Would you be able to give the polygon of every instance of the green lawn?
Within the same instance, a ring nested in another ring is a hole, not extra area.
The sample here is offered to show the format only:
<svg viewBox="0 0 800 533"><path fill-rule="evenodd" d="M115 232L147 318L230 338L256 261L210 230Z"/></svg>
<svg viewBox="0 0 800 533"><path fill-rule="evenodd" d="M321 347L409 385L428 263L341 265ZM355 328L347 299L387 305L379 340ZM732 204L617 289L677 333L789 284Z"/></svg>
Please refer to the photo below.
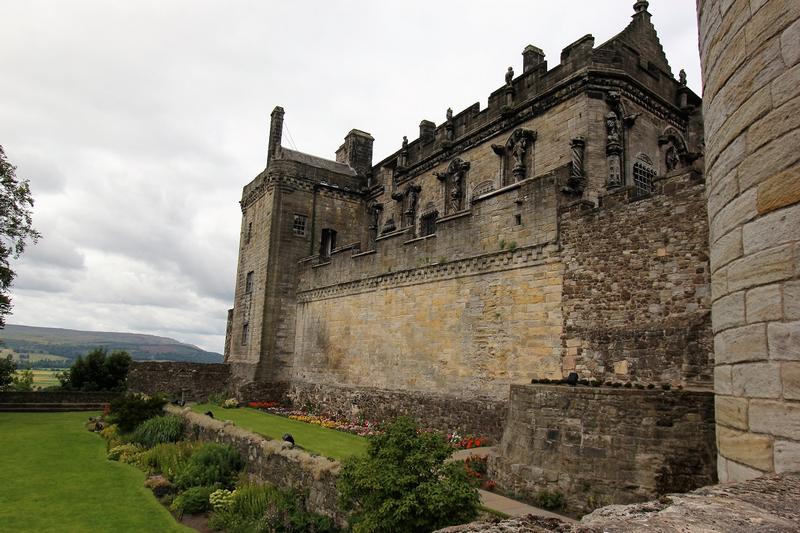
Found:
<svg viewBox="0 0 800 533"><path fill-rule="evenodd" d="M188 532L193 531L176 523L168 512L143 485L144 473L128 465L106 460L105 442L98 436L84 429L84 423L91 413L0 413L0 532L93 532Z"/></svg>
<svg viewBox="0 0 800 533"><path fill-rule="evenodd" d="M286 418L250 408L223 409L217 405L207 404L198 404L191 407L195 412L204 413L210 410L214 413L215 418L222 420L230 420L240 427L273 439L281 439L285 433L289 433L293 436L295 443L307 451L334 459L340 460L348 456L365 454L367 447L367 442L366 438L352 434Z"/></svg>

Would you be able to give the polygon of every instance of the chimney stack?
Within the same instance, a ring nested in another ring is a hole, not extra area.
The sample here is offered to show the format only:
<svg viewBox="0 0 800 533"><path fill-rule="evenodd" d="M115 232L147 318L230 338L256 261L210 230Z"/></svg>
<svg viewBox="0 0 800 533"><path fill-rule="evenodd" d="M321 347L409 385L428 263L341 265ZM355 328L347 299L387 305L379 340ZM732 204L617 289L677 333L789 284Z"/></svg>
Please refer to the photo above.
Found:
<svg viewBox="0 0 800 533"><path fill-rule="evenodd" d="M336 161L342 163L346 163L360 175L365 176L371 172L372 168L373 145L374 139L369 133L360 130L354 129L347 134L344 144L336 151Z"/></svg>
<svg viewBox="0 0 800 533"><path fill-rule="evenodd" d="M435 123L428 120L422 120L419 126L419 137L422 143L428 143L433 141L435 136L435 131L436 127Z"/></svg>
<svg viewBox="0 0 800 533"><path fill-rule="evenodd" d="M545 54L541 49L532 45L527 45L522 53L523 57L523 73L525 73L545 62Z"/></svg>
<svg viewBox="0 0 800 533"><path fill-rule="evenodd" d="M271 114L270 130L269 134L267 159L268 163L280 150L281 146L283 122L284 120L284 110L281 106L276 106Z"/></svg>

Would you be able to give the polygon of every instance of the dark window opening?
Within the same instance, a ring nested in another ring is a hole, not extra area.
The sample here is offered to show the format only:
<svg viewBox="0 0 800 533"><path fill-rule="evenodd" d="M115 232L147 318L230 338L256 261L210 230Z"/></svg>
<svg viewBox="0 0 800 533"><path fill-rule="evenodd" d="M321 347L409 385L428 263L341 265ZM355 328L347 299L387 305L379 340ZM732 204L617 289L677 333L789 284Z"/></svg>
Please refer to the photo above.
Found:
<svg viewBox="0 0 800 533"><path fill-rule="evenodd" d="M320 254L321 258L325 259L329 259L332 252L336 246L336 237L337 233L335 230L328 228L323 228L322 232L320 248Z"/></svg>
<svg viewBox="0 0 800 533"><path fill-rule="evenodd" d="M245 244L249 244L251 239L252 233L252 222L247 224L248 225L245 238Z"/></svg>
<svg viewBox="0 0 800 533"><path fill-rule="evenodd" d="M522 223L521 215L520 214L516 214L515 217L515 225L521 225Z"/></svg>
<svg viewBox="0 0 800 533"><path fill-rule="evenodd" d="M245 293L249 293L252 292L253 288L253 283L254 271L251 271L246 274L245 291Z"/></svg>
<svg viewBox="0 0 800 533"><path fill-rule="evenodd" d="M638 197L650 195L653 191L653 181L656 176L656 171L649 163L640 157L634 164L633 167L633 178L636 196Z"/></svg>
<svg viewBox="0 0 800 533"><path fill-rule="evenodd" d="M248 344L249 336L249 325L248 323L244 323L242 329L242 334L241 343L242 345L246 345Z"/></svg>
<svg viewBox="0 0 800 533"><path fill-rule="evenodd" d="M293 231L294 235L303 237L306 236L306 230L308 217L304 215L295 214L293 221Z"/></svg>
<svg viewBox="0 0 800 533"><path fill-rule="evenodd" d="M432 235L436 233L436 222L438 214L437 212L433 212L420 216L420 236L427 236Z"/></svg>

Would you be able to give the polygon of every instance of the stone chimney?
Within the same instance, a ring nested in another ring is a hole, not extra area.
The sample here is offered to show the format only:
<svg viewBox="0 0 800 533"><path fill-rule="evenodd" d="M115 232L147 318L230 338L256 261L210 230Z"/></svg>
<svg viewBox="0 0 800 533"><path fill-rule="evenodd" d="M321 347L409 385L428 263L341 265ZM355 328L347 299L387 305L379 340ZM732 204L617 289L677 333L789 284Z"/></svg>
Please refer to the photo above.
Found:
<svg viewBox="0 0 800 533"><path fill-rule="evenodd" d="M336 161L350 165L359 175L364 176L370 173L372 166L373 145L374 139L369 133L360 130L354 129L347 134L343 145L336 151Z"/></svg>
<svg viewBox="0 0 800 533"><path fill-rule="evenodd" d="M419 137L422 143L428 143L433 141L435 136L435 131L436 127L435 123L428 120L422 120L419 125Z"/></svg>
<svg viewBox="0 0 800 533"><path fill-rule="evenodd" d="M545 62L545 54L541 49L532 45L527 45L522 53L523 57L523 73L527 72Z"/></svg>
<svg viewBox="0 0 800 533"><path fill-rule="evenodd" d="M267 162L268 162L280 151L281 147L283 120L284 122L284 110L281 106L276 106L271 114L270 130L268 144Z"/></svg>

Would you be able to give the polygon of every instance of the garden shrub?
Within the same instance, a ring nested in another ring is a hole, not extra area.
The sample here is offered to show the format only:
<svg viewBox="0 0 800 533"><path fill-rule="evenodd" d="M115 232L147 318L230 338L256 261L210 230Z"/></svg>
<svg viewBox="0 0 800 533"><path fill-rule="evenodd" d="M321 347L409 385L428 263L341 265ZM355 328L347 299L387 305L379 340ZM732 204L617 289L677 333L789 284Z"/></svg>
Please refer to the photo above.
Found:
<svg viewBox="0 0 800 533"><path fill-rule="evenodd" d="M175 483L180 488L185 488L197 486L209 486L218 484L225 488L232 487L237 475L243 466L243 462L238 452L230 446L213 443L206 443L192 454L185 466L175 475Z"/></svg>
<svg viewBox="0 0 800 533"><path fill-rule="evenodd" d="M170 509L175 512L181 517L185 514L199 514L204 512L210 510L210 503L209 499L210 495L218 488L214 486L196 486L188 489L178 495L171 504Z"/></svg>
<svg viewBox="0 0 800 533"><path fill-rule="evenodd" d="M224 489L218 489L210 495L209 500L213 510L219 512L223 512L229 509L232 505L235 491Z"/></svg>
<svg viewBox="0 0 800 533"><path fill-rule="evenodd" d="M139 424L149 419L162 414L166 399L160 396L149 397L139 394L133 393L118 397L111 401L110 406L109 421L117 425L120 431L127 433L134 431Z"/></svg>
<svg viewBox="0 0 800 533"><path fill-rule="evenodd" d="M83 356L79 356L70 368L60 374L59 379L63 388L70 390L93 391L119 391L124 390L128 372L132 359L126 351L115 351L108 355L105 348L98 348Z"/></svg>
<svg viewBox="0 0 800 533"><path fill-rule="evenodd" d="M472 521L478 514L479 497L476 489L469 483L463 465L454 463L444 464L453 451L440 433L418 431L418 426L410 418L402 417L385 426L383 433L370 437L366 456L349 458L344 461L338 485L344 509L352 511L350 522L355 533L386 531L399 532L423 532Z"/></svg>
<svg viewBox="0 0 800 533"><path fill-rule="evenodd" d="M151 474L157 473L174 482L176 475L185 468L193 452L197 449L198 445L194 442L190 441L180 441L173 443L166 443L158 444L142 453L140 457L140 463L143 469L147 470Z"/></svg>
<svg viewBox="0 0 800 533"><path fill-rule="evenodd" d="M150 449L157 444L176 442L180 440L183 436L185 428L185 421L180 417L172 415L166 416L158 416L149 419L141 423L134 432L131 438L132 442L138 443Z"/></svg>
<svg viewBox="0 0 800 533"><path fill-rule="evenodd" d="M117 461L129 463L132 462L133 458L145 450L140 445L128 443L130 444L121 444L110 449L107 454L107 459Z"/></svg>
<svg viewBox="0 0 800 533"><path fill-rule="evenodd" d="M565 499L563 494L558 491L550 491L545 489L538 492L533 499L535 504L539 507L550 510L558 510L563 508L565 504Z"/></svg>
<svg viewBox="0 0 800 533"><path fill-rule="evenodd" d="M108 450L123 444L123 439L119 432L118 426L114 424L110 424L106 426L99 432L101 436L106 442L107 451Z"/></svg>

